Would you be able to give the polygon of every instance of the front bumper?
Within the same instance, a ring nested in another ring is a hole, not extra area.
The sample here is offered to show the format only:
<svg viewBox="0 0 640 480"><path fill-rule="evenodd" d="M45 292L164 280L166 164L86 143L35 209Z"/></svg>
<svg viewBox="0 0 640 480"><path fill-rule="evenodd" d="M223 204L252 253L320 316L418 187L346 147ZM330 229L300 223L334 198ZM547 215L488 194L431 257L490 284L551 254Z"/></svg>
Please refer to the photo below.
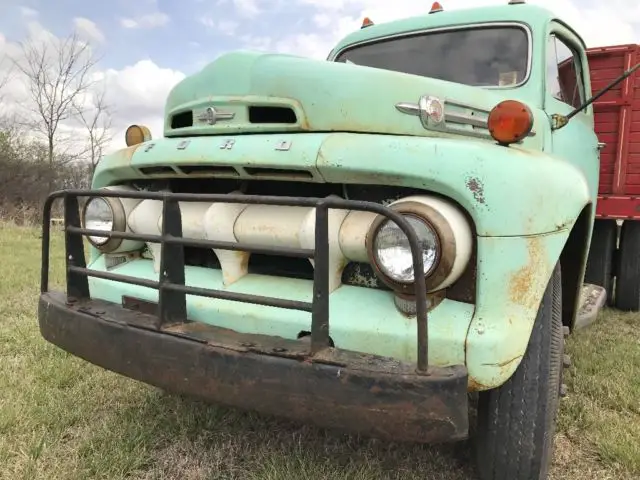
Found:
<svg viewBox="0 0 640 480"><path fill-rule="evenodd" d="M63 293L47 292L41 294L39 305L40 332L46 340L87 361L120 374L167 390L230 406L288 418L317 425L396 441L435 442L465 439L468 433L467 369L462 365L443 368L429 367L427 372L417 374L415 366L388 358L328 347L311 355L307 342L262 335L242 334L226 329L188 321L162 325L156 316L128 309L113 303L88 299L72 301Z"/></svg>

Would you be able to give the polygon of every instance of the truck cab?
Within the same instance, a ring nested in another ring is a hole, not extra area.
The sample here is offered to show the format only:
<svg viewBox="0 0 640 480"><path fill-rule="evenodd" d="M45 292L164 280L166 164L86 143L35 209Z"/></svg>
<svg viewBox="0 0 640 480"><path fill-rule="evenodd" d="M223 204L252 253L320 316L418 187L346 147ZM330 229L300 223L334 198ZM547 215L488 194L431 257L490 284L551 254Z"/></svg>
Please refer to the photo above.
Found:
<svg viewBox="0 0 640 480"><path fill-rule="evenodd" d="M175 86L166 99L163 138L152 139L148 128L133 124L127 131L127 147L104 157L95 172L91 189L54 192L45 204L42 293L39 303L40 330L45 339L92 363L155 386L220 403L388 439L422 442L455 441L469 436L469 393L478 392L477 466L482 479L545 479L552 453L556 410L564 390L561 373L569 364L563 340L576 327L591 321L604 300L603 288L583 285L598 188L598 148L592 106L580 107L592 93L584 42L570 26L547 10L513 1L497 6L447 12L437 3L423 15L377 25L367 19L361 28L338 43L325 62L287 55L239 51L225 54ZM48 283L49 216L53 201L64 199L67 270L66 292L50 291ZM569 65L569 74L559 75L560 65ZM86 259L82 237L91 245Z"/></svg>

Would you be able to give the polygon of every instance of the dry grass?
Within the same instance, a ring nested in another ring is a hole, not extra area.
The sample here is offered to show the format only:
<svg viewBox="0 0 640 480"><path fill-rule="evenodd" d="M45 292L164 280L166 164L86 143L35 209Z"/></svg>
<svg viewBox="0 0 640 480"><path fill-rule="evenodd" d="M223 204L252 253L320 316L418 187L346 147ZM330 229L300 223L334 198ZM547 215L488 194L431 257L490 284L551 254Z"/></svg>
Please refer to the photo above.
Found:
<svg viewBox="0 0 640 480"><path fill-rule="evenodd" d="M337 434L283 421L207 405L170 395L87 364L47 343L39 336L36 319L40 259L38 230L4 225L0 229L0 479L91 479L95 478L184 479L363 479L425 479L452 480L473 478L469 443L434 447L392 444ZM640 316L609 311L602 314L597 325L572 337L567 345L575 364L568 380L571 395L562 402L552 478L565 480L640 479ZM54 237L54 283L62 284L62 243Z"/></svg>

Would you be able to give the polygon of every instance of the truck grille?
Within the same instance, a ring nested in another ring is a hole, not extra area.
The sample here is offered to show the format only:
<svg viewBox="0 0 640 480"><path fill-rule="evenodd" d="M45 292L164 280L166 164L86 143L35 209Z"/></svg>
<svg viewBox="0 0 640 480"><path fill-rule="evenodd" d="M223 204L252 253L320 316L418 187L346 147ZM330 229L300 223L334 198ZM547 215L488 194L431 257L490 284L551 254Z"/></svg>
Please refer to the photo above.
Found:
<svg viewBox="0 0 640 480"><path fill-rule="evenodd" d="M248 195L259 195L320 198L334 195L351 200L369 201L385 205L400 198L416 194L425 194L422 190L410 188L376 185L315 183L294 181L253 180L210 178L165 178L137 180L131 184L141 190L156 191L167 189L175 193L224 194L235 191L241 191ZM314 270L308 259L259 254L253 253L250 258L248 267L249 273L301 279L313 280ZM379 280L369 263L351 262L345 266L342 275L342 284L385 290L390 289ZM470 267L458 282L448 289L447 297L460 301L473 302L475 298L475 268ZM186 246L185 251L185 265L217 269L221 268L215 253L211 250ZM475 266L475 255L470 262L470 266Z"/></svg>

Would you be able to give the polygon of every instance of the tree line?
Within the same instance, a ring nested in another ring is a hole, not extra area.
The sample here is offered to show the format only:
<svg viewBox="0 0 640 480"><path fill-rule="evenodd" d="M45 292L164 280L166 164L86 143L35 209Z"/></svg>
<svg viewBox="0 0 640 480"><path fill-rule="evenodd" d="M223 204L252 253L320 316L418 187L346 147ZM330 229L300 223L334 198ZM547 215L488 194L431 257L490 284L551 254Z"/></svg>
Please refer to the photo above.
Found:
<svg viewBox="0 0 640 480"><path fill-rule="evenodd" d="M0 80L0 219L23 223L31 223L40 220L44 201L50 192L64 188L87 188L90 184L92 175L111 138L111 122L113 110L107 99L104 80L97 70L98 57L89 43L73 33L67 37L53 41L29 39L19 44L18 53L1 59L11 66ZM11 98L8 89L12 82L21 84L26 98Z"/></svg>

